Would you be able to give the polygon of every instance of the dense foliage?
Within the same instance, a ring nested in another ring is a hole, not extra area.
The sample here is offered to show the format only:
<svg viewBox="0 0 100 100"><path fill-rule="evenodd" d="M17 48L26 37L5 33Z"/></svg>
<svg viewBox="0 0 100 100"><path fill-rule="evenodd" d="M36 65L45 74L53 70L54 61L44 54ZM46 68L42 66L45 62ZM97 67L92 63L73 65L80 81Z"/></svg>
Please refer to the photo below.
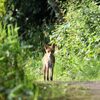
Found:
<svg viewBox="0 0 100 100"><path fill-rule="evenodd" d="M55 70L58 70L58 66L61 74L60 76L66 75L67 79L69 77L76 80L81 80L79 79L86 80L91 80L97 78L97 80L100 76L99 66L100 54L100 48L99 50L100 44L100 8L93 3L95 2L91 2L85 1L85 2L78 4L73 3L69 4L68 11L66 15L65 14L65 19L67 19L67 21L63 24L54 26L57 28L51 32L53 33L50 37L52 42L56 42L57 45L61 47L60 51L59 52L60 55L57 55L58 63L57 69ZM62 62L64 63L61 63Z"/></svg>
<svg viewBox="0 0 100 100"><path fill-rule="evenodd" d="M56 51L55 55L56 57L56 61L54 73L54 80L79 80L77 81L84 80L100 80L100 61L99 63L100 57L100 11L99 0L43 0L0 0L0 85L3 86L0 91L10 87L11 91L7 94L9 94L7 98L11 99L17 96L16 91L23 90L24 87L31 88L32 91L29 91L29 95L33 96L38 94L31 92L37 90L36 86L31 84L35 80L43 80L42 69L42 64L41 60L44 52L43 45L46 43L56 43ZM2 98L4 94L0 94L0 98Z"/></svg>

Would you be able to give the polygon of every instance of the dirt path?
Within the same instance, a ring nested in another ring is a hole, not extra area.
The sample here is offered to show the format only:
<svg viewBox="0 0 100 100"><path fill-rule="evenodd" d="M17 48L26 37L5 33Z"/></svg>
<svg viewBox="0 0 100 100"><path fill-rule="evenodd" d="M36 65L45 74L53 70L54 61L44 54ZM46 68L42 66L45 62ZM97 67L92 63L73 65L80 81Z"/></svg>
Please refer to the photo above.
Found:
<svg viewBox="0 0 100 100"><path fill-rule="evenodd" d="M83 82L66 82L58 81L54 81L52 82L37 82L38 86L39 86L40 94L39 98L37 99L42 100L43 100L45 96L46 100L100 100L100 81ZM51 93L51 97L50 95Z"/></svg>

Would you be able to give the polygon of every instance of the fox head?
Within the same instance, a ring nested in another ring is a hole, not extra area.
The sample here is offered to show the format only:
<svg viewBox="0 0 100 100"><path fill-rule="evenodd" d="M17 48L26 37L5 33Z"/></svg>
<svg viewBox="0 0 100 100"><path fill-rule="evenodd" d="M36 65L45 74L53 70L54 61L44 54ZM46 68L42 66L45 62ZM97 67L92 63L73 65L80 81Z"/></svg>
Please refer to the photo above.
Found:
<svg viewBox="0 0 100 100"><path fill-rule="evenodd" d="M54 54L55 50L55 44L51 44L53 45L45 45L44 47L45 51L48 56L49 57Z"/></svg>

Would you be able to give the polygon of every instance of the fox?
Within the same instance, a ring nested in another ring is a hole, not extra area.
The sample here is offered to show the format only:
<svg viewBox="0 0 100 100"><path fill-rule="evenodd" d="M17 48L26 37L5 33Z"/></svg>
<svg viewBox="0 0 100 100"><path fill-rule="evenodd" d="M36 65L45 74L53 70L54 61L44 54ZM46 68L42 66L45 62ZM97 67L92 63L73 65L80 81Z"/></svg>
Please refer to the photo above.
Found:
<svg viewBox="0 0 100 100"><path fill-rule="evenodd" d="M53 80L53 75L55 60L55 55L54 57L55 48L55 44L51 44L53 45L46 45L44 46L45 52L45 53L42 59L43 65L43 72L44 80L51 81Z"/></svg>

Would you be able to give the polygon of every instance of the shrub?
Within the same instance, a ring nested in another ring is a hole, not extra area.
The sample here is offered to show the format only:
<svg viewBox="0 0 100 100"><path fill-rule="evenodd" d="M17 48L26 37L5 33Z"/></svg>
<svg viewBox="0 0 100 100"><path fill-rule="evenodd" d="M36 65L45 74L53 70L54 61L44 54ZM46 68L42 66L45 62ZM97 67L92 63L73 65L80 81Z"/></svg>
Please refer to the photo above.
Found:
<svg viewBox="0 0 100 100"><path fill-rule="evenodd" d="M69 4L67 16L66 14L65 19L67 19L67 21L60 25L56 25L56 26L55 30L52 31L52 35L50 36L51 42L53 42L57 44L60 48L59 55L57 55L57 63L62 63L57 65L56 70L57 70L59 66L60 69L63 76L64 74L67 80L68 76L70 79L79 80L90 80L97 79L97 76L98 78L100 74L99 73L99 56L100 54L99 49L100 43L99 45L100 39L99 33L100 31L100 25L99 27L100 22L100 18L99 8L94 2L90 1L84 1L84 2L76 4L75 3Z"/></svg>

